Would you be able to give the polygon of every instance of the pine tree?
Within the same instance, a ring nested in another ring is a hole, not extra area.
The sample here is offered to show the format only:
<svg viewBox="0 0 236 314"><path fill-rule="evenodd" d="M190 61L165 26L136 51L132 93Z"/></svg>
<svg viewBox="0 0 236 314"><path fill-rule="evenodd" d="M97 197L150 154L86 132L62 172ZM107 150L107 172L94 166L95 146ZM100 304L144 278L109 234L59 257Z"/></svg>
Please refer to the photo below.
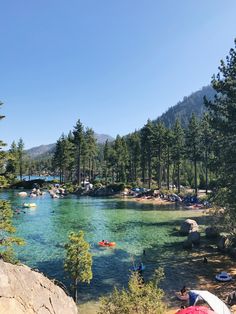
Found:
<svg viewBox="0 0 236 314"><path fill-rule="evenodd" d="M73 135L73 142L75 146L75 151L76 169L76 174L77 182L80 186L81 182L81 168L82 150L83 145L84 141L84 129L83 125L80 120L78 120L75 127L74 126Z"/></svg>
<svg viewBox="0 0 236 314"><path fill-rule="evenodd" d="M115 164L116 180L117 182L121 182L125 183L126 181L127 176L126 172L128 163L128 152L125 140L121 137L118 135L115 140L113 146L113 147L115 154Z"/></svg>
<svg viewBox="0 0 236 314"><path fill-rule="evenodd" d="M226 62L222 60L219 68L219 72L215 77L214 75L211 83L217 94L213 101L205 101L209 110L210 120L210 124L213 130L214 138L214 146L215 156L214 169L218 179L218 189L221 205L225 205L226 209L228 209L230 218L229 221L231 221L233 231L236 218L235 207L236 209L236 39L235 42L235 48L230 50L229 54L226 58ZM223 188L223 193L220 192Z"/></svg>
<svg viewBox="0 0 236 314"><path fill-rule="evenodd" d="M13 141L10 147L8 154L8 159L6 167L6 172L10 174L11 174L16 177L19 172L19 161L17 145L16 145L15 141Z"/></svg>
<svg viewBox="0 0 236 314"><path fill-rule="evenodd" d="M170 187L170 169L172 156L173 140L173 133L171 129L166 128L164 136L164 144L165 142L164 149L164 157L166 168L166 178L167 188L169 191Z"/></svg>
<svg viewBox="0 0 236 314"><path fill-rule="evenodd" d="M203 159L203 161L205 169L205 185L206 195L208 192L208 188L209 180L208 176L209 172L209 161L210 155L212 151L213 139L213 135L212 130L209 123L210 117L209 118L209 113L205 113L201 121L201 138L202 150L204 154Z"/></svg>
<svg viewBox="0 0 236 314"><path fill-rule="evenodd" d="M147 169L148 173L148 187L151 188L152 176L152 169L153 151L154 131L154 127L152 121L148 120L145 126L141 129L140 133L141 143L141 160L142 178L143 184L145 184L146 176L145 178L146 171Z"/></svg>
<svg viewBox="0 0 236 314"><path fill-rule="evenodd" d="M84 136L84 140L85 146L84 144L85 150L85 157L88 162L88 173L89 181L91 181L94 177L94 172L93 174L94 169L93 164L94 166L96 156L97 156L98 151L97 144L94 131L90 128L87 128Z"/></svg>
<svg viewBox="0 0 236 314"><path fill-rule="evenodd" d="M114 291L108 296L100 298L100 309L98 314L136 314L162 314L166 312L166 307L163 301L164 294L163 290L159 288L160 281L164 278L164 274L163 270L159 268L160 269L155 270L154 278L149 282L145 284L143 280L137 272L134 272L131 276L129 282L128 289L117 290L119 289L115 288Z"/></svg>
<svg viewBox="0 0 236 314"><path fill-rule="evenodd" d="M140 136L138 132L136 130L135 132L127 136L126 140L128 152L129 158L128 156L129 162L129 175L128 175L130 183L131 182L136 182L138 177L138 173L140 161L141 148L140 145Z"/></svg>
<svg viewBox="0 0 236 314"><path fill-rule="evenodd" d="M163 157L165 142L165 128L163 123L162 122L158 122L156 126L154 128L154 136L153 143L154 153L152 153L156 156L157 172L157 179L158 187L161 188L162 182L162 171L163 161Z"/></svg>
<svg viewBox="0 0 236 314"><path fill-rule="evenodd" d="M7 157L6 151L5 153L2 149L5 145L6 147L6 143L4 143L1 139L0 141L0 173L4 173L6 161L6 155ZM2 175L0 175L0 188L7 185L8 182L7 182L6 178ZM4 115L0 115L0 120L1 120L6 117ZM0 108L3 104L0 100Z"/></svg>
<svg viewBox="0 0 236 314"><path fill-rule="evenodd" d="M108 140L106 140L103 150L104 167L105 181L106 186L108 182L109 164L109 145Z"/></svg>
<svg viewBox="0 0 236 314"><path fill-rule="evenodd" d="M178 193L180 193L180 171L181 163L183 159L184 149L184 132L182 127L181 126L179 119L176 119L173 129L173 140L172 153L172 157L173 161L177 168L177 183Z"/></svg>
<svg viewBox="0 0 236 314"><path fill-rule="evenodd" d="M190 119L187 131L186 132L186 150L187 158L194 163L194 183L195 195L197 195L198 188L197 179L197 162L200 160L201 156L201 151L200 138L201 140L200 126L199 122L196 117L194 113L193 113Z"/></svg>
<svg viewBox="0 0 236 314"><path fill-rule="evenodd" d="M13 213L9 202L4 200L0 200L0 233L1 237L0 242L0 258L3 258L4 261L12 263L17 263L17 261L13 248L14 245L24 245L24 241L20 238L16 237L13 237L11 234L15 233L16 229L13 227L12 222Z"/></svg>
<svg viewBox="0 0 236 314"><path fill-rule="evenodd" d="M91 283L92 275L92 256L90 252L89 253L90 246L85 240L83 231L79 231L79 233L73 233L75 232L70 233L69 238L69 242L65 245L66 251L66 257L64 265L65 270L67 271L73 283L73 297L76 303L77 301L77 286L79 282Z"/></svg>
<svg viewBox="0 0 236 314"><path fill-rule="evenodd" d="M25 156L24 149L24 143L22 139L23 138L20 138L17 145L17 149L19 161L19 170L20 180L22 181L23 176L24 164L24 154Z"/></svg>

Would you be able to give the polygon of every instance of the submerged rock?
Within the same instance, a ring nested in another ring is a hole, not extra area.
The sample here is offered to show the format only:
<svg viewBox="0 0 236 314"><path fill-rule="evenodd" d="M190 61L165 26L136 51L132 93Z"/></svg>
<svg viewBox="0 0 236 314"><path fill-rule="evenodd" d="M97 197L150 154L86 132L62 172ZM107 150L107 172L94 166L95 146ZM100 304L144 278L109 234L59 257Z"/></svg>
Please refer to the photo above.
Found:
<svg viewBox="0 0 236 314"><path fill-rule="evenodd" d="M16 314L66 314L77 314L77 307L72 298L67 295L62 289L40 273L34 271L24 265L14 265L0 261L0 313Z"/></svg>
<svg viewBox="0 0 236 314"><path fill-rule="evenodd" d="M215 227L208 227L205 229L205 233L207 238L217 238L219 236L219 232L217 228Z"/></svg>
<svg viewBox="0 0 236 314"><path fill-rule="evenodd" d="M193 248L193 244L191 240L188 239L184 241L183 244L183 248L186 249L192 249Z"/></svg>
<svg viewBox="0 0 236 314"><path fill-rule="evenodd" d="M217 246L219 250L220 251L225 253L226 252L227 252L232 245L232 241L230 239L227 235L221 235L221 236L218 241Z"/></svg>
<svg viewBox="0 0 236 314"><path fill-rule="evenodd" d="M200 233L196 231L189 233L188 238L188 240L192 242L192 244L197 245L201 244L200 243Z"/></svg>

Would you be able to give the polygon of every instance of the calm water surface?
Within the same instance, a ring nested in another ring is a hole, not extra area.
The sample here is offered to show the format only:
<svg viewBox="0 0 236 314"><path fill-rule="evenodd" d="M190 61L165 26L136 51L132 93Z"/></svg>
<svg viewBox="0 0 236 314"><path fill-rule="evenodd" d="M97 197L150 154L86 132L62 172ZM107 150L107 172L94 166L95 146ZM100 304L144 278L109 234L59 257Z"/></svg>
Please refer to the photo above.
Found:
<svg viewBox="0 0 236 314"><path fill-rule="evenodd" d="M182 251L181 246L183 239L177 236L174 228L180 225L183 219L198 216L196 212L175 209L161 208L154 205L108 198L96 198L69 196L62 199L51 199L48 194L38 198L24 199L17 196L18 191L9 191L0 193L0 197L11 201L14 209L21 208L21 214L14 214L14 224L17 229L17 235L25 239L28 244L17 249L19 259L24 263L43 272L48 276L59 280L68 285L68 281L63 270L64 246L69 232L83 230L87 241L91 244L91 249L93 256L93 279L90 286L84 285L78 289L83 302L95 301L103 294L111 291L113 286L126 286L129 274L129 269L134 261L138 262L142 259L146 266L144 276L149 278L156 267L163 266L171 281L176 279L173 270L173 263L177 263L186 253ZM103 239L113 241L117 244L115 248L101 248L96 244ZM35 202L38 206L34 209L22 209L20 205L24 202ZM147 256L142 256L144 248Z"/></svg>

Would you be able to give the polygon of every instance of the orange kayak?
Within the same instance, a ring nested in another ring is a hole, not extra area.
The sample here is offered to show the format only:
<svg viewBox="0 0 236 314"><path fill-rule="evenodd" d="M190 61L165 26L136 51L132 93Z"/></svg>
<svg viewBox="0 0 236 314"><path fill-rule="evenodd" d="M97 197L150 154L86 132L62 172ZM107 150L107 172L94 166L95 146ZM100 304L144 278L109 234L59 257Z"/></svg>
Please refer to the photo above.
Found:
<svg viewBox="0 0 236 314"><path fill-rule="evenodd" d="M107 247L111 246L115 246L117 244L114 242L105 242L102 241L98 242L99 247L100 246Z"/></svg>

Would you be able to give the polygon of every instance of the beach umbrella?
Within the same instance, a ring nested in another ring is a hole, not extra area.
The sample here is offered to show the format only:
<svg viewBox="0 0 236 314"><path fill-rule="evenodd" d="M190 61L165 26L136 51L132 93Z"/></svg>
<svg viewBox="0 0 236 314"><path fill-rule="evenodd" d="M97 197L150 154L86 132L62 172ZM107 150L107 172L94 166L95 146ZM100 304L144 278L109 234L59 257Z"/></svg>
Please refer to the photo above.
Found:
<svg viewBox="0 0 236 314"><path fill-rule="evenodd" d="M178 314L215 314L217 313L208 308L204 306L190 306L190 307L180 310L177 312L175 313Z"/></svg>

